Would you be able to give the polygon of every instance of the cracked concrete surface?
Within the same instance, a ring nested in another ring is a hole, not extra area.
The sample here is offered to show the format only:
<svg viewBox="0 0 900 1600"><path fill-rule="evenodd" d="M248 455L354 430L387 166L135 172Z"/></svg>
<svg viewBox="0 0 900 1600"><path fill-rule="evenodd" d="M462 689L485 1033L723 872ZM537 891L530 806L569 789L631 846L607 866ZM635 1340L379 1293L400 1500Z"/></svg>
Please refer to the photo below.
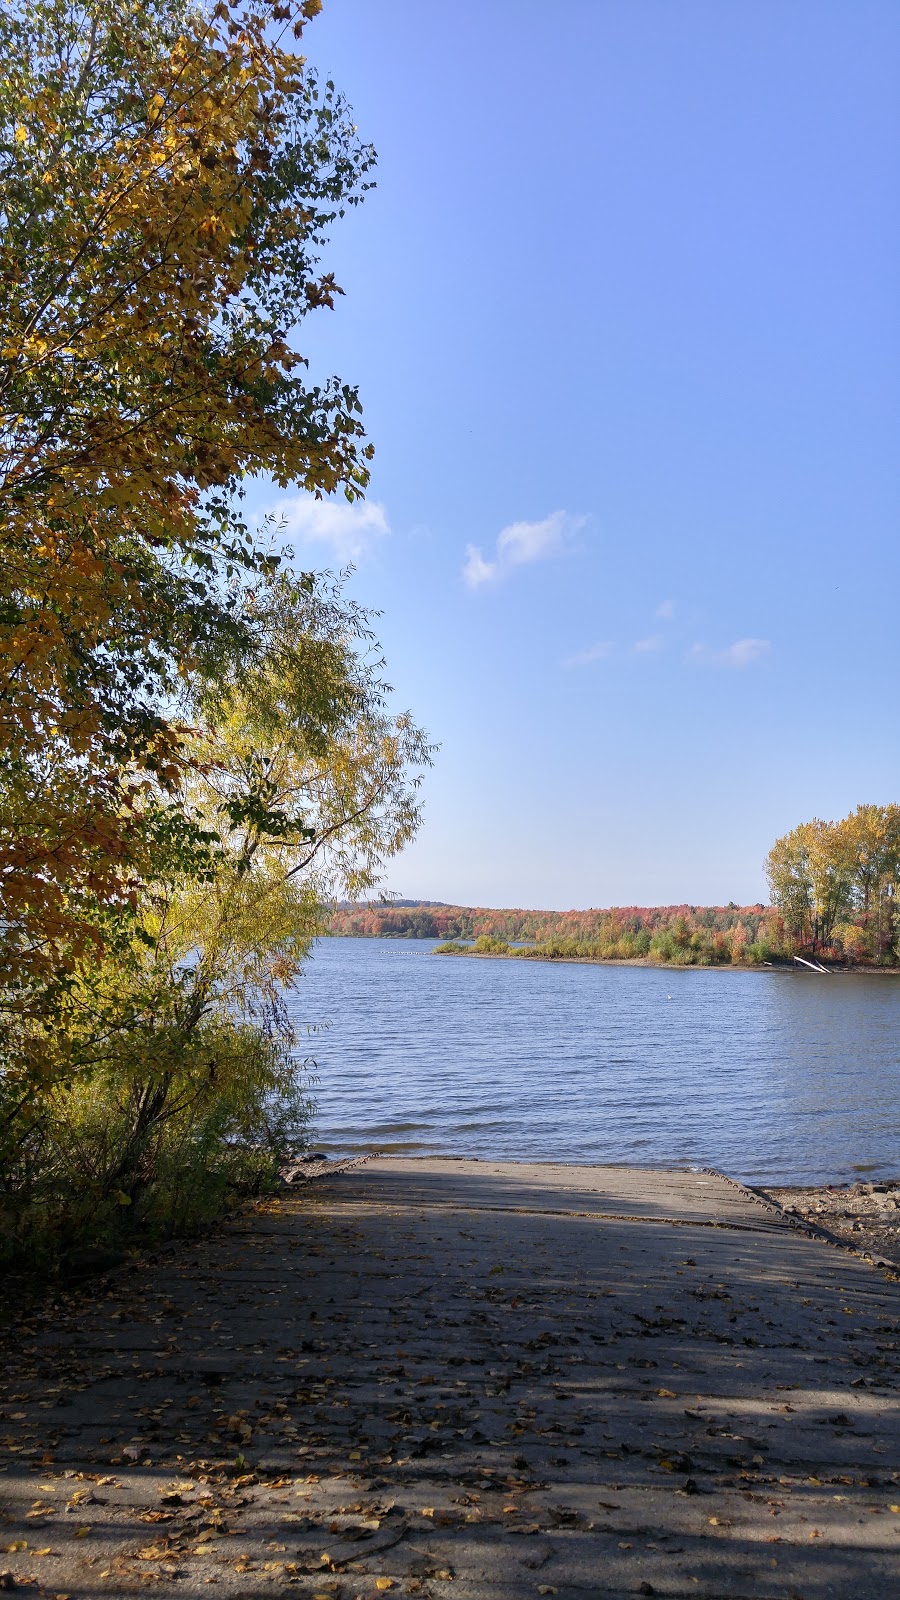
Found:
<svg viewBox="0 0 900 1600"><path fill-rule="evenodd" d="M805 1236L743 1189L713 1174L426 1159L381 1161L315 1182L228 1222L218 1233L60 1301L6 1335L1 1408L0 1584L36 1594L86 1600L141 1591L254 1599L280 1589L337 1600L412 1594L443 1600L655 1596L728 1600L885 1600L900 1592L900 1430L896 1405L898 1290L890 1275L822 1240Z"/></svg>

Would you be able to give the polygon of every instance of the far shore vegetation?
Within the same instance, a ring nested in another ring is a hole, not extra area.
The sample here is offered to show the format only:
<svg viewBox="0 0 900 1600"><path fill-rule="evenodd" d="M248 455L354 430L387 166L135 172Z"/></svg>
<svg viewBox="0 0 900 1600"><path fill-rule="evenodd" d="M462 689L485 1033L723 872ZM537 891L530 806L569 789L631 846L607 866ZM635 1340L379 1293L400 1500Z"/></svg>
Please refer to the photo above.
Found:
<svg viewBox="0 0 900 1600"><path fill-rule="evenodd" d="M770 905L619 907L558 913L538 910L472 908L433 903L405 903L340 907L329 922L330 934L436 938L445 940L435 953L548 960L634 961L677 966L765 966L811 958L814 962L880 968L900 966L900 805L863 805L843 820L804 822L774 843L765 864L771 895Z"/></svg>

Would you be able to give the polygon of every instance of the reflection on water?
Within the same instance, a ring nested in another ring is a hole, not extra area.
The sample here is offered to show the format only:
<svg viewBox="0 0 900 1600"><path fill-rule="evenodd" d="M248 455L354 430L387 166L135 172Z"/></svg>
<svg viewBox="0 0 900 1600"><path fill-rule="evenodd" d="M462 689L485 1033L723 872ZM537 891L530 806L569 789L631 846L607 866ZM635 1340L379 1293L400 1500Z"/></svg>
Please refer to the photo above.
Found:
<svg viewBox="0 0 900 1600"><path fill-rule="evenodd" d="M837 1181L865 1171L895 1174L900 1170L900 978L784 972L657 969L433 957L433 942L338 938L320 943L291 1006L299 1032L298 1053L314 1055L319 1072L317 1137L328 1151L381 1150L572 1161L712 1165L752 1183ZM327 1020L331 1026L307 1039L302 1029Z"/></svg>

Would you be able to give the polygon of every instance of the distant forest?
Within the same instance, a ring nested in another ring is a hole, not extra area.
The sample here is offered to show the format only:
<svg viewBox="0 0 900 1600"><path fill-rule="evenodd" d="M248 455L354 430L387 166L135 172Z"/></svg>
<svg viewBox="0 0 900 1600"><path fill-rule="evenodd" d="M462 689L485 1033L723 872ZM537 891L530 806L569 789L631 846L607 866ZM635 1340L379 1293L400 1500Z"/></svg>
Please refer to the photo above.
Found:
<svg viewBox="0 0 900 1600"><path fill-rule="evenodd" d="M778 911L759 904L748 906L701 907L692 905L574 910L561 913L539 910L475 908L427 902L340 906L329 922L330 934L479 941L477 953L504 954L509 943L534 943L544 958L653 959L685 965L764 961L785 953L785 925Z"/></svg>
<svg viewBox="0 0 900 1600"><path fill-rule="evenodd" d="M772 905L619 907L562 912L464 907L435 902L400 901L374 905L344 904L338 907L328 927L332 934L442 939L448 954L537 956L544 959L646 960L681 965L762 964L799 958L893 967L900 961L900 805L864 804L839 821L810 820L776 840L765 861Z"/></svg>

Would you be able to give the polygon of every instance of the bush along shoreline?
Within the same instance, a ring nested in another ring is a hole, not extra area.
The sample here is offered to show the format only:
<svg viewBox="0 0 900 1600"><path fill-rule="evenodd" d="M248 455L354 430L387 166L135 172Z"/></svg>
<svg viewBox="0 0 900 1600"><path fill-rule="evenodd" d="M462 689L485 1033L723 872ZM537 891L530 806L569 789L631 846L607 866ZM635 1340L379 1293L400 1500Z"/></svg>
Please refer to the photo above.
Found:
<svg viewBox="0 0 900 1600"><path fill-rule="evenodd" d="M765 942L733 944L726 939L711 940L699 934L677 928L653 935L646 932L633 936L622 936L614 941L567 939L549 939L533 945L517 945L484 934L471 943L452 940L436 946L433 954L452 956L493 957L547 961L562 961L654 967L665 966L700 967L771 967L790 964L790 959L779 955Z"/></svg>
<svg viewBox="0 0 900 1600"><path fill-rule="evenodd" d="M552 939L522 946L484 934L471 942L450 940L436 946L431 954L485 958L495 957L530 960L576 962L657 968L666 967L748 970L776 969L796 971L800 965L827 972L900 974L900 964L850 962L845 959L807 962L801 957L780 950L764 939L750 943L725 939L710 940L701 935L677 928L662 935L618 939L612 943L596 940Z"/></svg>
<svg viewBox="0 0 900 1600"><path fill-rule="evenodd" d="M194 757L167 798L166 825L148 874L114 916L107 912L87 958L74 959L61 980L9 994L0 1078L0 1268L40 1279L77 1272L93 1252L120 1252L200 1226L241 1198L271 1191L284 1162L304 1149L313 1112L314 1065L289 1020L285 997L295 987L336 892L372 884L383 862L413 836L419 821L418 780L430 748L408 715L389 715L366 620L331 580L298 581L281 574L256 585L246 600L251 642L246 654L190 689L190 743Z"/></svg>

